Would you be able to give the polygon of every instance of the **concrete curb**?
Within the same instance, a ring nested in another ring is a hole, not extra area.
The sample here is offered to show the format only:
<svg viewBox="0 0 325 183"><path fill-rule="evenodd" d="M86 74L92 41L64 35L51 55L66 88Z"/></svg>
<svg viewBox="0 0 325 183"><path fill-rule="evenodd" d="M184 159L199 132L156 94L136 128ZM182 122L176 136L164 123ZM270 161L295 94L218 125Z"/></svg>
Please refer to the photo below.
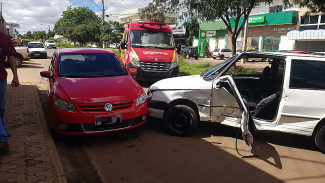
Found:
<svg viewBox="0 0 325 183"><path fill-rule="evenodd" d="M42 123L42 129L44 133L44 137L47 144L49 153L55 169L58 176L58 182L61 183L67 183L67 181L63 168L61 161L59 156L54 142L50 132L50 129L47 123L43 109L40 99L39 92L38 88L34 85L33 86L33 90L35 97L35 101L37 105L37 108L40 115L41 125Z"/></svg>

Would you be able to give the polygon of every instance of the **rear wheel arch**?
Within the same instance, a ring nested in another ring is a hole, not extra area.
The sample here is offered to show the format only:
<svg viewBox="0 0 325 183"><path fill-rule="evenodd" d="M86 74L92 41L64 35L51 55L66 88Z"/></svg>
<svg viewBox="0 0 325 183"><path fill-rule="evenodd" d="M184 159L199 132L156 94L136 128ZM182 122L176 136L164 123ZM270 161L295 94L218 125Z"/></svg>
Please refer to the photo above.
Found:
<svg viewBox="0 0 325 183"><path fill-rule="evenodd" d="M313 133L312 137L313 136L314 137L318 131L322 126L325 126L325 118L321 119L323 120L319 120L321 121L319 122L318 123L315 127Z"/></svg>

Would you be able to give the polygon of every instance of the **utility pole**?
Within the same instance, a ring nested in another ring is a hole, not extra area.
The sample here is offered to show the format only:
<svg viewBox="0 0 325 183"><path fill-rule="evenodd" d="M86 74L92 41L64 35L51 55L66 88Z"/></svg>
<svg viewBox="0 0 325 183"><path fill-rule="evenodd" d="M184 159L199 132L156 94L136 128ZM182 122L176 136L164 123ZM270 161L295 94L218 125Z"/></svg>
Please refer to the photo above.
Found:
<svg viewBox="0 0 325 183"><path fill-rule="evenodd" d="M0 17L2 17L2 7L3 3L1 1L0 3Z"/></svg>
<svg viewBox="0 0 325 183"><path fill-rule="evenodd" d="M105 16L104 1L105 0L102 0L102 26L101 35L103 44L103 48L105 48L105 46L103 38L103 31L104 25L105 19L104 21Z"/></svg>

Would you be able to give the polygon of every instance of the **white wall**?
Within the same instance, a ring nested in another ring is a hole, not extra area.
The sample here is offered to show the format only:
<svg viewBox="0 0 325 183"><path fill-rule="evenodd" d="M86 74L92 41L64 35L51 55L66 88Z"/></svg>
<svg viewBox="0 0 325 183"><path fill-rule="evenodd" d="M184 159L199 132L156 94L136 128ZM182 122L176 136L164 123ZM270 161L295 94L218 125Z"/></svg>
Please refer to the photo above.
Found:
<svg viewBox="0 0 325 183"><path fill-rule="evenodd" d="M295 40L291 40L287 39L287 36L283 36L282 34L279 47L279 50L294 50L294 48Z"/></svg>
<svg viewBox="0 0 325 183"><path fill-rule="evenodd" d="M221 36L218 41L218 48L220 49L225 48L226 42L225 43L225 38L221 38Z"/></svg>

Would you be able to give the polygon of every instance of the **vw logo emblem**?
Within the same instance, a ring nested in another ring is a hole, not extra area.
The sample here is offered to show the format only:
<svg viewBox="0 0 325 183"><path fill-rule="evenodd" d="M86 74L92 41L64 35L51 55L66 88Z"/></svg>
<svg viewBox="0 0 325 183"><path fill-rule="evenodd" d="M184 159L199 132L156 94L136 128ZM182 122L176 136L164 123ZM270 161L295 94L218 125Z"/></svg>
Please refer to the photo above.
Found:
<svg viewBox="0 0 325 183"><path fill-rule="evenodd" d="M112 104L108 103L106 103L104 107L105 111L112 111L113 107Z"/></svg>
<svg viewBox="0 0 325 183"><path fill-rule="evenodd" d="M154 61L156 61L157 63L158 59L157 56L156 58L155 56Z"/></svg>

